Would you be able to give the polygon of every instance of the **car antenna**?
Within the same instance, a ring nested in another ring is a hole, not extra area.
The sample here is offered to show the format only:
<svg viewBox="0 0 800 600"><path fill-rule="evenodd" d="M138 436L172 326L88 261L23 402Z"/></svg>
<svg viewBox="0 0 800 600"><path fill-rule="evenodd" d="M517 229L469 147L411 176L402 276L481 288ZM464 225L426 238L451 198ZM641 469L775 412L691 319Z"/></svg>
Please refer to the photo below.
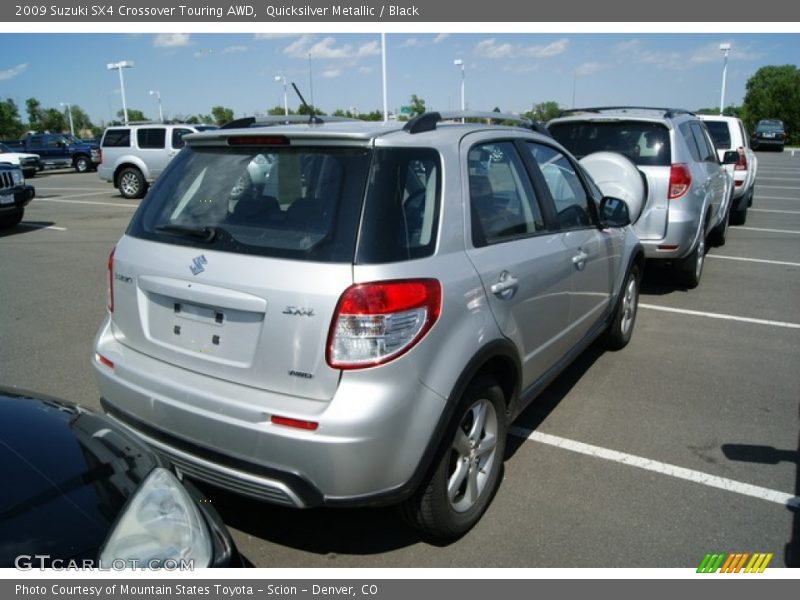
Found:
<svg viewBox="0 0 800 600"><path fill-rule="evenodd" d="M308 111L310 116L309 120L309 124L321 124L324 122L314 114L314 109L308 105L294 82L292 82L292 86L294 90L298 96L303 106L305 106Z"/></svg>

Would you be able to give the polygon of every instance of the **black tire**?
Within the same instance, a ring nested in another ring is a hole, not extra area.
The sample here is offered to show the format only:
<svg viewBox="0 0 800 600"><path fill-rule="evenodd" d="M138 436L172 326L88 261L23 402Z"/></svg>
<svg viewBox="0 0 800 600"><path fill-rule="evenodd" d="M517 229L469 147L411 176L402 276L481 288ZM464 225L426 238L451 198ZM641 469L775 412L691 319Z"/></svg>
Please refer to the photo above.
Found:
<svg viewBox="0 0 800 600"><path fill-rule="evenodd" d="M752 205L754 193L754 189L752 187L746 198L742 200L738 207L732 207L730 218L730 223L733 225L743 225L746 223L748 207Z"/></svg>
<svg viewBox="0 0 800 600"><path fill-rule="evenodd" d="M731 219L732 206L729 207L722 222L712 229L708 236L708 240L710 244L716 247L720 247L725 245L729 226Z"/></svg>
<svg viewBox="0 0 800 600"><path fill-rule="evenodd" d="M638 310L639 293L641 278L641 272L639 264L633 264L627 274L611 321L608 327L600 339L601 345L610 350L619 350L625 347L631 339Z"/></svg>
<svg viewBox="0 0 800 600"><path fill-rule="evenodd" d="M127 199L138 199L143 197L147 189L147 184L141 172L136 167L127 167L120 172L117 179L117 186L122 196Z"/></svg>
<svg viewBox="0 0 800 600"><path fill-rule="evenodd" d="M502 390L493 379L479 374L469 385L460 399L447 434L444 439L446 445L442 447L428 477L414 494L400 506L401 514L414 527L426 535L442 540L453 540L463 535L476 524L485 511L499 486L506 443L506 404ZM484 415L482 428L479 421L480 414ZM452 498L447 489L452 484Z"/></svg>
<svg viewBox="0 0 800 600"><path fill-rule="evenodd" d="M85 173L90 171L92 167L91 161L88 156L80 155L75 157L73 164L75 171L79 173Z"/></svg>
<svg viewBox="0 0 800 600"><path fill-rule="evenodd" d="M704 265L706 250L706 243L704 237L701 235L700 239L692 252L686 257L676 262L674 266L675 272L675 277L678 283L689 289L696 288L699 284L701 278Z"/></svg>
<svg viewBox="0 0 800 600"><path fill-rule="evenodd" d="M19 224L23 217L24 213L24 209L19 209L14 212L0 216L0 230L10 229L14 227Z"/></svg>

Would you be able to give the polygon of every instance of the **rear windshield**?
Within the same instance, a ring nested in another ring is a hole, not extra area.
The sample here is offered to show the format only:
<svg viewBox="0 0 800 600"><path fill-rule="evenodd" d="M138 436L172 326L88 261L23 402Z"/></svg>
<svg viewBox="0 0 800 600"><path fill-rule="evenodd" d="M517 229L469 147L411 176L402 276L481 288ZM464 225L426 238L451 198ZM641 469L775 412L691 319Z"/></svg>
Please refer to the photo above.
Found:
<svg viewBox="0 0 800 600"><path fill-rule="evenodd" d="M728 123L724 121L718 121L704 120L714 143L717 149L731 149L731 138Z"/></svg>
<svg viewBox="0 0 800 600"><path fill-rule="evenodd" d="M756 131L779 132L784 130L783 122L777 121L760 121L756 127Z"/></svg>
<svg viewBox="0 0 800 600"><path fill-rule="evenodd" d="M431 158L429 150L382 149L334 147L188 147L180 152L155 184L131 222L128 235L161 242L237 253L322 262L353 263L358 249L358 262L370 263L406 260L434 251L439 183L438 155ZM360 241L358 231L362 217L364 222ZM364 208L365 195L370 199Z"/></svg>
<svg viewBox="0 0 800 600"><path fill-rule="evenodd" d="M587 121L570 121L551 124L548 128L554 138L579 159L589 154L600 151L609 151L623 154L639 166L667 166L671 164L671 150L669 132L667 128L659 123L638 121L609 121L605 122Z"/></svg>

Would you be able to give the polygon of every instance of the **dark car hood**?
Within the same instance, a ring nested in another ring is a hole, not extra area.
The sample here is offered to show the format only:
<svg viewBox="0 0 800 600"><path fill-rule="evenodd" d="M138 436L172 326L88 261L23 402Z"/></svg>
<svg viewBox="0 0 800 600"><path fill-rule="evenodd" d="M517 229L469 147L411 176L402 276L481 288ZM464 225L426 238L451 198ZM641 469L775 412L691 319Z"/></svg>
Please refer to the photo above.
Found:
<svg viewBox="0 0 800 600"><path fill-rule="evenodd" d="M25 554L49 555L51 559L94 558L127 500L151 470L160 464L154 454L104 416L69 403L48 399L36 399L0 390L0 522L0 567L13 566L16 557Z"/></svg>

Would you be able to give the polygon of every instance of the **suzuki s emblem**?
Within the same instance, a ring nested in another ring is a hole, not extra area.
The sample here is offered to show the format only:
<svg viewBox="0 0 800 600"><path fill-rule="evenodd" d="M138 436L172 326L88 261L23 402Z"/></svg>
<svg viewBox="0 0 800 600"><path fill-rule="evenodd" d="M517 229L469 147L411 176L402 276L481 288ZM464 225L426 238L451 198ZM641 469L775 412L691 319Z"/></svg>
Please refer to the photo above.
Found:
<svg viewBox="0 0 800 600"><path fill-rule="evenodd" d="M190 265L190 269L193 275L197 275L205 271L204 265L208 262L204 255L200 255L192 260L192 264Z"/></svg>

